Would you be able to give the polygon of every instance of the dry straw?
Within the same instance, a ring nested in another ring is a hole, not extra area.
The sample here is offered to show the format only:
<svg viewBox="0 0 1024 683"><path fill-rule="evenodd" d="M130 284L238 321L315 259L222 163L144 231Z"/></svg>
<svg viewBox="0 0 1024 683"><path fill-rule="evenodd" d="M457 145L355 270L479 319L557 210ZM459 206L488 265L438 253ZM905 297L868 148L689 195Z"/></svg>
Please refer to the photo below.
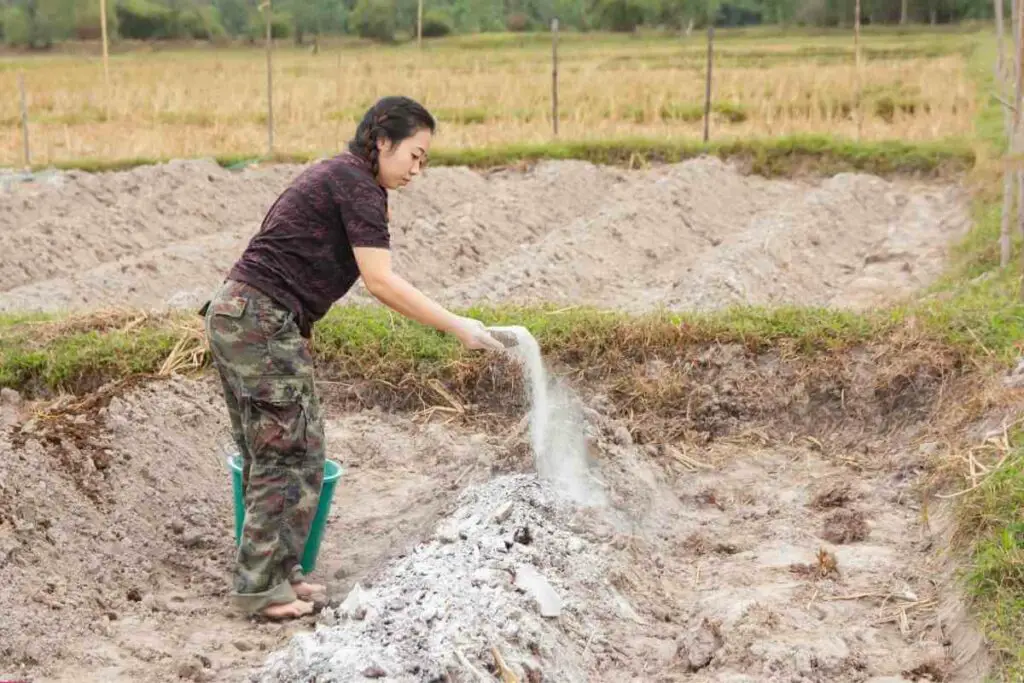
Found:
<svg viewBox="0 0 1024 683"><path fill-rule="evenodd" d="M120 55L112 61L109 111L104 100L103 71L87 60L62 56L32 64L27 72L34 163L82 159L168 158L220 154L262 154L267 147L266 66L263 54L254 50ZM364 108L384 93L403 92L427 102L442 121L441 147L452 148L552 140L550 47L544 49L432 50L427 57L415 50L369 48L314 56L302 50L279 49L274 56L274 151L317 154L345 143ZM685 50L656 43L642 46L610 44L594 51L575 44L559 48L559 140L573 140L644 136L701 139L704 85L699 63ZM744 137L815 133L853 137L858 126L851 84L856 73L852 58L818 62L798 57L801 44L786 49L753 43L725 48L716 59L714 91L714 137ZM873 58L861 67L861 139L925 140L971 133L976 98L963 55L956 53L938 57ZM19 135L0 136L0 164L18 164L23 156ZM0 125L16 132L20 124L17 98L0 99ZM0 71L0 91L16 93L15 70ZM611 78L620 82L614 89L606 86ZM764 55L782 54L765 64Z"/></svg>

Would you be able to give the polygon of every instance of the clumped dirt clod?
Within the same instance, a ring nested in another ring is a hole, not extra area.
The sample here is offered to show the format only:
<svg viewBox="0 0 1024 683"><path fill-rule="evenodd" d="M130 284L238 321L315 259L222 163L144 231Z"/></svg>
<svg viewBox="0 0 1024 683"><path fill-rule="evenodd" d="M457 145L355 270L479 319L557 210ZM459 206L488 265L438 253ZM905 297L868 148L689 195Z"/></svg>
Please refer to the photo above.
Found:
<svg viewBox="0 0 1024 683"><path fill-rule="evenodd" d="M816 494L811 503L811 507L818 509L824 509L842 507L852 500L852 492L849 483L836 483L823 488L823 490Z"/></svg>
<svg viewBox="0 0 1024 683"><path fill-rule="evenodd" d="M705 554L709 551L711 544L709 540L699 533L692 533L684 540L683 547L694 554L699 556Z"/></svg>
<svg viewBox="0 0 1024 683"><path fill-rule="evenodd" d="M816 580L834 578L840 578L838 560L834 553L822 547L817 550L815 563L795 563L789 566L791 571L796 574L806 576Z"/></svg>
<svg viewBox="0 0 1024 683"><path fill-rule="evenodd" d="M842 544L863 541L869 537L869 527L862 512L854 510L836 510L825 519L821 537L833 544Z"/></svg>
<svg viewBox="0 0 1024 683"><path fill-rule="evenodd" d="M949 679L949 667L947 662L936 663L926 662L902 673L903 676L911 681L920 682L941 683Z"/></svg>
<svg viewBox="0 0 1024 683"><path fill-rule="evenodd" d="M710 621L706 618L701 621L697 628L681 636L678 641L677 654L682 668L689 672L696 672L709 666L717 653L725 644L719 629L719 623Z"/></svg>

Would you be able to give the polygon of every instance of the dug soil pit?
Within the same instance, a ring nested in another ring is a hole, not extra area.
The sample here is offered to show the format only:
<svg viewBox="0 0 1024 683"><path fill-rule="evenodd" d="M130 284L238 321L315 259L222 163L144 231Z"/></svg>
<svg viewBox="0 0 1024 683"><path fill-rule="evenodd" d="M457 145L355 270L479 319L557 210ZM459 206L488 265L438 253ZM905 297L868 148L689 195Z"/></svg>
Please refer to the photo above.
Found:
<svg viewBox="0 0 1024 683"><path fill-rule="evenodd" d="M934 352L921 355L933 364L879 371L879 349L813 362L716 346L677 351L696 361L672 366L665 358L638 360L611 381L580 388L589 458L585 485L603 494L585 505L535 474L515 401L504 415L392 414L356 406L351 395L324 383L329 455L345 465L315 579L327 583L334 602L318 616L285 626L254 623L231 611L228 600L232 554L230 479L218 449L227 425L218 390L210 378L157 382L103 394L85 405L64 400L40 415L8 394L4 417L11 424L0 442L0 564L8 588L0 597L0 675L43 680L165 681L179 679L227 681L548 681L885 682L929 680L914 672L940 672L952 681L977 681L977 641L947 585L942 533L923 512L916 486L936 445L931 436L951 394L963 398L968 389ZM636 415L615 393L629 373L657 373L661 382L692 382L690 407L651 403L649 416ZM843 384L842 412L824 390L830 382ZM758 382L735 382L761 368Z"/></svg>
<svg viewBox="0 0 1024 683"><path fill-rule="evenodd" d="M846 173L825 179L781 180L748 176L714 157L633 172L574 161L542 162L526 171L479 172L463 168L434 168L392 198L395 268L427 293L448 304L464 306L486 301L584 304L638 311L661 307L704 310L740 303L826 305L859 309L898 300L931 283L941 271L948 244L963 235L971 221L965 192L954 185ZM14 184L0 194L0 311L197 307L216 287L262 221L263 213L301 167L283 165L232 172L209 161L177 161L162 165L94 175L77 172L53 174L38 182ZM345 302L366 298L360 290Z"/></svg>
<svg viewBox="0 0 1024 683"><path fill-rule="evenodd" d="M233 555L231 479L220 449L228 431L218 384L205 380L177 380L144 386L110 399L98 412L33 420L30 406L6 407L7 428L0 440L0 569L6 586L0 594L0 679L29 677L35 681L118 681L144 683L178 679L236 681L296 631L311 628L312 619L293 625L257 624L233 613L229 601ZM372 568L404 550L406 542L425 536L456 487L481 479L498 459L495 438L476 432L414 422L411 417L368 410L331 414L327 427L329 453L346 467L314 578L340 594Z"/></svg>
<svg viewBox="0 0 1024 683"><path fill-rule="evenodd" d="M843 476L842 470L800 449L716 449L713 468L684 473L651 466L634 448L607 447L602 473L617 504L609 509L578 509L532 475L503 476L463 493L456 513L441 523L431 539L369 579L373 586L355 591L348 601L325 615L326 628L296 638L285 652L273 655L260 681L349 681L374 672L390 681L474 680L473 669L496 674L499 658L521 680L579 681L859 681L896 677L926 663L949 669L946 636L933 620L938 598L926 560L927 532L919 523L917 506L896 504L907 484L868 477L857 483L855 507L871 522L870 537L836 546L821 538L822 515L809 508L810 489L823 480Z"/></svg>

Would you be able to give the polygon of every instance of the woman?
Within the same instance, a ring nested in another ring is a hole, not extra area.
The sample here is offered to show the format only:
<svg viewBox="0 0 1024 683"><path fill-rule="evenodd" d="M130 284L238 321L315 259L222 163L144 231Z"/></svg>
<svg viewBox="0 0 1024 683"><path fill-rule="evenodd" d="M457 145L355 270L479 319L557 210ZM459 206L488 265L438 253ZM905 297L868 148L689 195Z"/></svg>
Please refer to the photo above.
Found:
<svg viewBox="0 0 1024 683"><path fill-rule="evenodd" d="M246 514L237 556L233 598L244 611L275 619L300 617L313 611L312 597L325 589L303 581L299 561L318 503L324 468L323 425L315 390L310 343L313 326L360 277L369 292L386 305L410 319L454 335L467 349L503 349L479 321L455 315L432 301L391 270L387 191L401 188L421 172L435 129L435 120L423 106L405 97L382 98L366 113L345 153L307 168L278 198L217 293L202 310L213 361L220 375L235 440L242 455Z"/></svg>

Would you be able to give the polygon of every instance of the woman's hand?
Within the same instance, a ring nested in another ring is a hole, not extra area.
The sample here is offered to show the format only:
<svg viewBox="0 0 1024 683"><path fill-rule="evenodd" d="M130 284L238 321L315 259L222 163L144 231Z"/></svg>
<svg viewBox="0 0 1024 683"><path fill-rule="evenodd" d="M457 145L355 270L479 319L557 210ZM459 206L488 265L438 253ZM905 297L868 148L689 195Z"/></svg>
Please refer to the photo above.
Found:
<svg viewBox="0 0 1024 683"><path fill-rule="evenodd" d="M476 350L480 349L485 350L503 351L505 348L503 344L492 336L486 329L482 322L471 318L456 316L456 320L451 331L467 349Z"/></svg>

